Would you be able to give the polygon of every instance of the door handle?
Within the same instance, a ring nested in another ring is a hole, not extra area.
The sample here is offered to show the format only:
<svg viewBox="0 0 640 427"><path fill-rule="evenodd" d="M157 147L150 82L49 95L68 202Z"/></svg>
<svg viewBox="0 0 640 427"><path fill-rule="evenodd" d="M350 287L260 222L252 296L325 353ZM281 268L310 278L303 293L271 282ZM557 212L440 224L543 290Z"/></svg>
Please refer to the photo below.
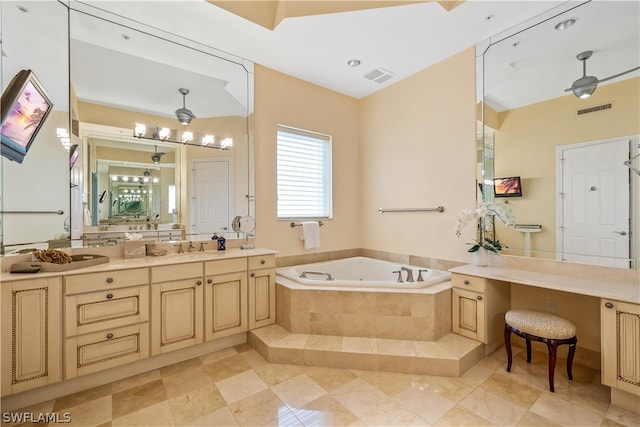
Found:
<svg viewBox="0 0 640 427"><path fill-rule="evenodd" d="M613 231L613 233L616 233L622 236L626 236L627 234L627 232L625 231Z"/></svg>

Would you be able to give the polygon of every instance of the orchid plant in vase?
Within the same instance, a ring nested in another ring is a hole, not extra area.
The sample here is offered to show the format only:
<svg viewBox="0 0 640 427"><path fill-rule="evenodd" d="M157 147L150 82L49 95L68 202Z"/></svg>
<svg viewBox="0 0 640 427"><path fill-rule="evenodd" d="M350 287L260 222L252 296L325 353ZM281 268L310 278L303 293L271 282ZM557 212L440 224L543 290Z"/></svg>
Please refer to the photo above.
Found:
<svg viewBox="0 0 640 427"><path fill-rule="evenodd" d="M470 210L462 210L458 217L455 231L457 236L460 237L464 228L470 223L477 224L477 237L468 252L478 252L482 247L488 251L497 253L504 247L498 240L487 238L487 232L491 229L493 222L493 218L497 218L507 226L513 226L515 223L515 218L510 206L504 203L486 202L482 202L476 209Z"/></svg>

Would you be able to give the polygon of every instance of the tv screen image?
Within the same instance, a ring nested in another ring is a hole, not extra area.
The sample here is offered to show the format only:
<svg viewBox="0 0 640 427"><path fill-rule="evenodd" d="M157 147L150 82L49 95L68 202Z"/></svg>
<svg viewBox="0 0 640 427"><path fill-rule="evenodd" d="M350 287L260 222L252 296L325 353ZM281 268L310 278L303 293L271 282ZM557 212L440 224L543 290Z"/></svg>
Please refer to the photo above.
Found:
<svg viewBox="0 0 640 427"><path fill-rule="evenodd" d="M494 178L494 193L495 197L521 197L522 195L521 181L519 176L515 177Z"/></svg>
<svg viewBox="0 0 640 427"><path fill-rule="evenodd" d="M1 121L0 134L2 155L21 164L48 114L52 111L53 103L33 72L29 70L21 70L12 80L2 95L1 102Z"/></svg>

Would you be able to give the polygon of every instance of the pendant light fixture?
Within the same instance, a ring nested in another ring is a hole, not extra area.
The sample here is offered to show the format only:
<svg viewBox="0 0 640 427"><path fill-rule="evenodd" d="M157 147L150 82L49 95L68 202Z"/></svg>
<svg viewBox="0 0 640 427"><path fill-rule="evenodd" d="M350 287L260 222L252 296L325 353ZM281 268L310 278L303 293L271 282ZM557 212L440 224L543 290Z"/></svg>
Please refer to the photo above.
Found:
<svg viewBox="0 0 640 427"><path fill-rule="evenodd" d="M183 95L183 107L176 110L175 113L180 123L184 125L189 125L192 119L196 118L192 111L186 108L186 95L189 94L189 90L184 88L179 88L179 92Z"/></svg>

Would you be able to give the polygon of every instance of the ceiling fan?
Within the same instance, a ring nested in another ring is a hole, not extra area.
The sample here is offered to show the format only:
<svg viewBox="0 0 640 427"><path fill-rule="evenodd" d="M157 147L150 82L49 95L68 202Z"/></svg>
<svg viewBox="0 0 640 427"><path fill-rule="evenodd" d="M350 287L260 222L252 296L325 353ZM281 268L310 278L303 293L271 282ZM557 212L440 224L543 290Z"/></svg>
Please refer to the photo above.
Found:
<svg viewBox="0 0 640 427"><path fill-rule="evenodd" d="M155 153L151 155L151 160L152 158L153 163L159 163L161 159L162 156L167 153L157 151L157 146L155 146Z"/></svg>
<svg viewBox="0 0 640 427"><path fill-rule="evenodd" d="M586 62L592 55L594 51L584 51L575 56L577 59L583 62L583 76L572 83L571 88L565 89L565 92L571 91L576 96L580 98L587 98L595 91L599 83L619 77L623 75L640 69L640 67L636 67L620 73L607 77L603 79L599 79L593 76L586 76Z"/></svg>

